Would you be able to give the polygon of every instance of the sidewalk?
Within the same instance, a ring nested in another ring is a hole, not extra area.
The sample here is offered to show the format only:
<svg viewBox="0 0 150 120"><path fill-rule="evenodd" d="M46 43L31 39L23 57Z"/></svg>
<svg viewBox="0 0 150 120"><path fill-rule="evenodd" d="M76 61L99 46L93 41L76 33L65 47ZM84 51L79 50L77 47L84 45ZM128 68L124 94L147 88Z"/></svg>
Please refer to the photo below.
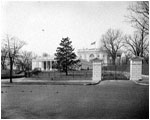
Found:
<svg viewBox="0 0 150 120"><path fill-rule="evenodd" d="M17 78L13 79L13 84L40 84L44 85L45 83L45 85L49 84L56 85L94 85L99 83L100 81L85 80L60 80L62 81L58 80L57 81L47 80L32 80L28 78ZM8 84L9 83L9 79L1 79L1 83Z"/></svg>
<svg viewBox="0 0 150 120"><path fill-rule="evenodd" d="M145 75L142 75L142 80L133 81L137 84L142 85L149 85L149 76Z"/></svg>
<svg viewBox="0 0 150 120"><path fill-rule="evenodd" d="M56 81L52 80L36 80L36 79L34 80L29 78L25 78L26 77L22 78L14 78L13 80L13 84L19 84L17 85L21 84L28 85L28 84L43 85L96 85L100 83L101 81L102 80L97 81L89 80L60 80L62 81L58 80L57 81L55 80ZM149 76L143 76L142 74L142 80L132 81L135 82L136 84L143 85L149 85ZM1 79L1 83L5 84L9 84L9 79Z"/></svg>

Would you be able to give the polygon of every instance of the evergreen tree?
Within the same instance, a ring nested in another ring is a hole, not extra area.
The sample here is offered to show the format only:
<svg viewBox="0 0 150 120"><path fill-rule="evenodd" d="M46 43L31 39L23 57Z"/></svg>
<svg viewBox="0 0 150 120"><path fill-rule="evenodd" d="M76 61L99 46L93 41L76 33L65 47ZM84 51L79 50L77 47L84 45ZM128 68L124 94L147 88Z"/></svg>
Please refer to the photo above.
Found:
<svg viewBox="0 0 150 120"><path fill-rule="evenodd" d="M68 70L72 68L73 66L78 64L79 62L79 60L75 58L77 57L75 53L73 52L74 50L72 47L71 43L73 42L71 41L70 40L67 36L67 38L62 38L59 48L58 46L55 54L55 57L56 55L55 59L57 62L57 67L59 70L63 70L66 74L67 76L68 74Z"/></svg>

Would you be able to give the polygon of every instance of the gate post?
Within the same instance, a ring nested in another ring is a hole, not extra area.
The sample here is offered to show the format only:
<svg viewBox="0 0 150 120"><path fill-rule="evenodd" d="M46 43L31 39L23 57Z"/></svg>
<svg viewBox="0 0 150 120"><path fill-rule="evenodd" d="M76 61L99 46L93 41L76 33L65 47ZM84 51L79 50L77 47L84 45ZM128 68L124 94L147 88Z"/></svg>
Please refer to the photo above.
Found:
<svg viewBox="0 0 150 120"><path fill-rule="evenodd" d="M92 80L95 82L97 82L101 80L102 72L102 61L97 58L93 60L93 75Z"/></svg>
<svg viewBox="0 0 150 120"><path fill-rule="evenodd" d="M136 80L134 81L142 79L142 58L139 57L135 57L131 59L130 62L130 80Z"/></svg>

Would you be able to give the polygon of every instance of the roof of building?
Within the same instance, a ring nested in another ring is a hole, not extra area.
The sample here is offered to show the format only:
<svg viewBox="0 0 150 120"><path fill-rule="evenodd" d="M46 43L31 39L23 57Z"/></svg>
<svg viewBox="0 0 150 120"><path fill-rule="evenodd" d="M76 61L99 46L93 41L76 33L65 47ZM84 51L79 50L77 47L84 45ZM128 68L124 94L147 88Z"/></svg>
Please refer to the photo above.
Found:
<svg viewBox="0 0 150 120"><path fill-rule="evenodd" d="M95 48L87 49L89 48L83 49L78 49L78 53L87 52L106 52L106 49L101 47L102 48Z"/></svg>
<svg viewBox="0 0 150 120"><path fill-rule="evenodd" d="M54 62L54 56L47 56L43 57L42 55L42 57L40 56L35 59L32 60L35 61L52 61L53 60Z"/></svg>
<svg viewBox="0 0 150 120"><path fill-rule="evenodd" d="M92 58L92 62L101 62L104 61L98 58L94 58L93 60Z"/></svg>

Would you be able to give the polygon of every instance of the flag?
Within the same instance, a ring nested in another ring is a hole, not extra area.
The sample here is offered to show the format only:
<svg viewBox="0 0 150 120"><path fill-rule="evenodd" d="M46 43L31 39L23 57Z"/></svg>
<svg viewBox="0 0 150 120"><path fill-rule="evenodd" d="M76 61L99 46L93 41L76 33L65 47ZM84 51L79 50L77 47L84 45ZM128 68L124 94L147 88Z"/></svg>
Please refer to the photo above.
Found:
<svg viewBox="0 0 150 120"><path fill-rule="evenodd" d="M96 42L97 41L93 42L92 41L91 45L94 45Z"/></svg>

